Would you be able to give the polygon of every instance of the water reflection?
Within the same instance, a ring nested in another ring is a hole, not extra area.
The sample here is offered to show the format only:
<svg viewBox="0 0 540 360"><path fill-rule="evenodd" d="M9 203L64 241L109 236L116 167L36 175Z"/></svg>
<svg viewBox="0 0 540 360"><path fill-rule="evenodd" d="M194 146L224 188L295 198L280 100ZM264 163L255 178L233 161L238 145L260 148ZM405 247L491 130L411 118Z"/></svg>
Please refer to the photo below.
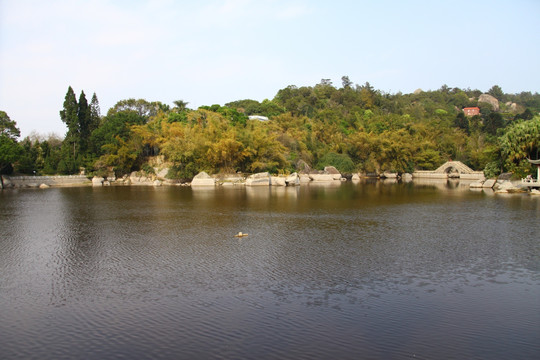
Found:
<svg viewBox="0 0 540 360"><path fill-rule="evenodd" d="M126 357L179 358L394 358L416 356L428 358L536 358L539 353L538 319L529 315L540 313L540 259L536 224L540 218L540 200L522 194L502 197L464 190L464 186L449 181L400 183L365 181L336 186L177 188L116 187L0 192L0 311L0 355L4 358L110 358ZM250 234L241 240L232 236L240 231Z"/></svg>

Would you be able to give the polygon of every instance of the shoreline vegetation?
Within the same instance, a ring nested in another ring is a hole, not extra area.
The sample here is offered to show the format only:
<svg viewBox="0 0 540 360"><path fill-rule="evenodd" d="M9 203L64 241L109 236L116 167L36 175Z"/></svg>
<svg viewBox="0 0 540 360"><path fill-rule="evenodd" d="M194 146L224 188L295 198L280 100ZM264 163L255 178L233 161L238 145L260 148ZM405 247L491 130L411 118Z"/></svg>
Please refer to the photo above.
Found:
<svg viewBox="0 0 540 360"><path fill-rule="evenodd" d="M246 183L250 174L271 174L278 181L292 174L316 174L324 177L326 167L334 167L339 174L381 177L394 173L398 177L434 171L449 161L458 161L492 179L506 173L513 173L513 181L536 173L536 168L527 160L540 158L540 93L505 94L497 84L485 93L478 90L451 88L446 85L435 91L418 90L410 94L390 94L375 89L367 82L362 85L355 84L343 75L341 86L336 88L328 78L313 86L288 86L278 91L273 99L260 102L248 99L190 109L186 101L178 100L171 106L158 101L128 99L119 101L102 117L96 93L89 102L83 90L78 98L69 86L59 116L68 129L64 137L33 134L21 140L18 127L5 111L0 111L0 174L6 176L85 175L90 182L102 179L101 184L138 183L143 178L171 184L200 182L199 174L246 174Z"/></svg>

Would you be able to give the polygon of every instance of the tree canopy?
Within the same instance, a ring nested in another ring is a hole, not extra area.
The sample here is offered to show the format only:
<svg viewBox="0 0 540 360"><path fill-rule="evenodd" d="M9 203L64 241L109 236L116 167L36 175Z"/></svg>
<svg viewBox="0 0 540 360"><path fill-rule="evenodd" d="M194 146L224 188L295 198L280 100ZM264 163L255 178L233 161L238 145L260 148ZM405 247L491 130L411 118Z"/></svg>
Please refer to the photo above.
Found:
<svg viewBox="0 0 540 360"><path fill-rule="evenodd" d="M538 134L535 130L540 110L540 94L534 93L505 94L496 84L488 92L500 101L498 111L489 104L478 103L482 91L444 86L434 91L416 91L410 94L389 94L377 90L367 81L360 85L356 84L347 76L342 76L341 87L335 87L329 79L323 79L313 86L288 86L278 91L273 99L259 101L248 99L190 109L186 100L175 100L172 107L159 101L140 99L119 100L102 118L96 93L88 104L83 90L78 101L72 88L68 88L60 115L68 130L62 142L22 140L23 155L15 165L15 170L24 173L33 169L39 173L75 173L83 166L91 173L114 171L119 175L143 168L151 158L159 155L173 168L172 176L188 179L200 171L214 172L227 171L288 173L297 170L297 164L302 163L320 169L331 164L343 172L408 172L425 169L434 169L449 159L459 160L477 170L488 169L490 174L495 170L522 173L528 170L522 160L538 151ZM472 117L464 115L462 108L480 107L480 114ZM266 116L270 121L249 120L250 115Z"/></svg>
<svg viewBox="0 0 540 360"><path fill-rule="evenodd" d="M7 113L4 111L0 111L0 188L4 187L1 177L2 174L12 171L11 164L17 160L20 154L20 149L16 139L20 136L20 131L17 127L15 121L11 120Z"/></svg>

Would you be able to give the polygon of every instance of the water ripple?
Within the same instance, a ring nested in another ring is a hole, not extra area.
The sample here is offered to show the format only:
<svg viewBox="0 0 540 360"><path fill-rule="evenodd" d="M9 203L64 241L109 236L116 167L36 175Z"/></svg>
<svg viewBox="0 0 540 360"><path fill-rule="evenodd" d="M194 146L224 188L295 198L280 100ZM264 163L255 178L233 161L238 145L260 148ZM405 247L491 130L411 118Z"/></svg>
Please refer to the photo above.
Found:
<svg viewBox="0 0 540 360"><path fill-rule="evenodd" d="M411 195L408 188L379 191L376 196L365 189L343 188L284 189L280 192L249 190L193 192L189 189L52 189L46 192L20 192L15 199L0 202L0 224L5 234L0 240L0 357L8 359L135 358L256 358L267 359L362 358L511 358L540 356L538 325L540 282L539 254L530 219L540 217L537 203L497 198L484 199L475 194L438 193L428 188ZM244 239L233 237L239 230L250 234Z"/></svg>

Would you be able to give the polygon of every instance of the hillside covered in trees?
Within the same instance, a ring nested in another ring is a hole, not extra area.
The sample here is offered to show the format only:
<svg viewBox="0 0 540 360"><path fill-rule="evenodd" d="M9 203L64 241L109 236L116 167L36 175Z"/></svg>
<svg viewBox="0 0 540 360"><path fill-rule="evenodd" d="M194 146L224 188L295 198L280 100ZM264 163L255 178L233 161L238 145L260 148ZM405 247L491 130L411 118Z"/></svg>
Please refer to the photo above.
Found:
<svg viewBox="0 0 540 360"><path fill-rule="evenodd" d="M188 108L189 103L179 99L172 106L156 101L128 99L120 101L102 117L96 93L89 103L83 91L78 98L69 86L60 115L68 128L64 138L33 136L20 140L16 124L5 112L1 112L0 163L2 173L39 174L75 174L85 167L87 174L105 175L113 172L118 176L137 170L154 171L147 161L159 155L170 167L169 178L190 179L199 172L256 172L287 173L295 171L300 160L317 170L331 164L344 173L378 173L390 171L399 173L434 169L449 159L462 161L473 169L483 170L488 178L509 171L521 176L533 172L526 158L538 159L540 146L540 94L534 93L505 94L497 84L485 94L478 90L451 88L445 85L434 91L416 91L411 94L390 94L376 90L368 83L356 86L345 75L339 88L326 79L313 86L289 86L278 91L271 101L240 100L221 105L202 106L197 109ZM478 108L479 114L467 117L462 109L468 107ZM258 115L269 120L249 119L250 115Z"/></svg>

